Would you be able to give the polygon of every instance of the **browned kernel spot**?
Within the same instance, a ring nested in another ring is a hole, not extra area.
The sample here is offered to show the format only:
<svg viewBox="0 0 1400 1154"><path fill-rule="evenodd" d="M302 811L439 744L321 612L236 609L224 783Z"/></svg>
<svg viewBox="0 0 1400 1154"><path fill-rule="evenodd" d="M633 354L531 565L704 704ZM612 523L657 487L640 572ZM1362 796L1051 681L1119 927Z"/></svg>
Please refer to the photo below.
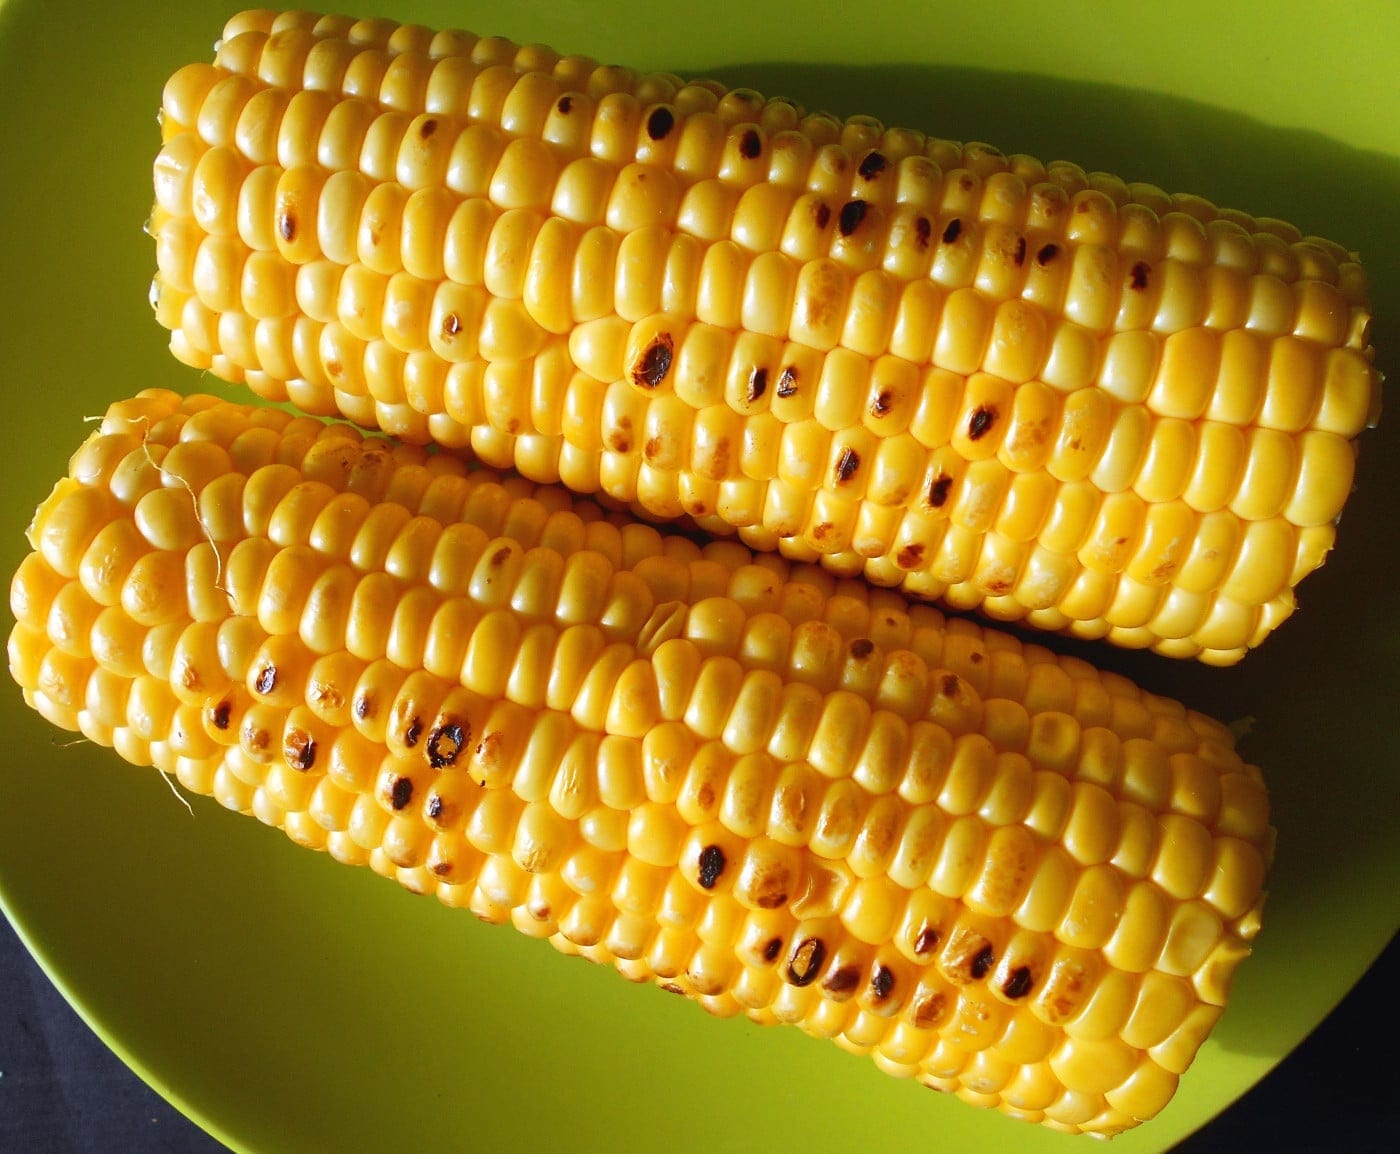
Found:
<svg viewBox="0 0 1400 1154"><path fill-rule="evenodd" d="M831 215L831 209L823 200L814 202L812 210L815 224L818 230L824 230L829 226Z"/></svg>
<svg viewBox="0 0 1400 1154"><path fill-rule="evenodd" d="M511 546L508 544L502 544L488 559L488 565L492 568L498 568L504 564L511 554Z"/></svg>
<svg viewBox="0 0 1400 1154"><path fill-rule="evenodd" d="M573 105L573 96L566 94L560 97L555 106L561 115L567 115L572 111Z"/></svg>
<svg viewBox="0 0 1400 1154"><path fill-rule="evenodd" d="M868 203L860 199L854 199L847 202L841 209L838 221L838 230L842 236L849 236L854 233L864 219L868 209Z"/></svg>
<svg viewBox="0 0 1400 1154"><path fill-rule="evenodd" d="M884 155L877 151L872 151L867 154L858 167L858 175L863 179L868 181L873 179L886 169L888 162Z"/></svg>
<svg viewBox="0 0 1400 1154"><path fill-rule="evenodd" d="M416 716L411 718L405 730L403 739L406 747L411 749L416 746L422 734L424 726L421 720Z"/></svg>
<svg viewBox="0 0 1400 1154"><path fill-rule="evenodd" d="M360 694L355 699L353 706L353 711L356 718L363 721L368 719L374 711L374 702L372 696L368 694Z"/></svg>
<svg viewBox="0 0 1400 1154"><path fill-rule="evenodd" d="M1011 973L1003 987L1003 992L1009 999L1020 999L1030 992L1032 985L1031 973L1028 967L1020 966Z"/></svg>
<svg viewBox="0 0 1400 1154"><path fill-rule="evenodd" d="M656 388L664 380L672 365L674 344L672 336L668 333L659 333L648 346L632 369L631 378L636 385L646 388Z"/></svg>
<svg viewBox="0 0 1400 1154"><path fill-rule="evenodd" d="M937 929L931 926L925 925L920 929L913 946L915 954L922 956L932 953L936 948L941 939L941 934Z"/></svg>
<svg viewBox="0 0 1400 1154"><path fill-rule="evenodd" d="M338 360L332 359L324 363L324 367L328 376L332 378L340 378L344 373L344 367Z"/></svg>
<svg viewBox="0 0 1400 1154"><path fill-rule="evenodd" d="M964 173L959 180L959 187L962 192L970 192L974 186L974 181L970 174Z"/></svg>
<svg viewBox="0 0 1400 1154"><path fill-rule="evenodd" d="M915 542L902 548L896 556L896 563L898 567L907 570L914 569L921 563L924 551L924 544Z"/></svg>
<svg viewBox="0 0 1400 1154"><path fill-rule="evenodd" d="M877 1000L883 1000L889 997L895 983L895 975L891 969L877 963L874 968L871 978L870 985L872 996Z"/></svg>
<svg viewBox="0 0 1400 1154"><path fill-rule="evenodd" d="M411 800L413 793L413 783L410 778L399 776L394 779L390 789L390 801L394 810L399 811L405 808Z"/></svg>
<svg viewBox="0 0 1400 1154"><path fill-rule="evenodd" d="M996 408L992 406L980 406L972 413L968 426L968 436L970 440L975 441L981 438L994 424L997 414Z"/></svg>
<svg viewBox="0 0 1400 1154"><path fill-rule="evenodd" d="M742 156L748 159L756 159L762 151L762 142L757 131L749 128L742 136L739 143L739 150Z"/></svg>
<svg viewBox="0 0 1400 1154"><path fill-rule="evenodd" d="M991 944L986 944L972 958L969 965L969 974L975 980L980 980L986 977L993 967L995 962L995 956Z"/></svg>
<svg viewBox="0 0 1400 1154"><path fill-rule="evenodd" d="M950 697L957 695L961 683L959 677L953 673L947 673L941 679L939 688L942 695Z"/></svg>
<svg viewBox="0 0 1400 1154"><path fill-rule="evenodd" d="M453 869L452 863L447 861L439 861L434 863L429 867L431 872L440 877L444 877L452 873Z"/></svg>
<svg viewBox="0 0 1400 1154"><path fill-rule="evenodd" d="M551 907L546 903L540 902L529 906L528 911L535 920L542 922L548 921L552 913Z"/></svg>
<svg viewBox="0 0 1400 1154"><path fill-rule="evenodd" d="M765 367L755 366L751 371L747 382L746 397L749 402L755 402L761 398L766 391L768 373Z"/></svg>
<svg viewBox="0 0 1400 1154"><path fill-rule="evenodd" d="M643 450L644 455L648 461L653 460L660 455L663 450L664 444L662 440L659 436L654 436L646 440Z"/></svg>
<svg viewBox="0 0 1400 1154"><path fill-rule="evenodd" d="M783 368L779 376L776 389L776 395L781 398L789 397L797 393L797 369L790 365Z"/></svg>
<svg viewBox="0 0 1400 1154"><path fill-rule="evenodd" d="M1010 592L1014 586L1013 582L1005 578L995 578L985 584L984 588L987 593L993 596L1002 596Z"/></svg>
<svg viewBox="0 0 1400 1154"><path fill-rule="evenodd" d="M1047 243L1039 249L1036 255L1036 260L1039 265L1043 267L1047 265L1056 258L1060 251L1058 246L1052 243Z"/></svg>
<svg viewBox="0 0 1400 1154"><path fill-rule="evenodd" d="M460 333L462 328L461 320L455 312L448 312L443 318L441 328L443 338L450 340Z"/></svg>
<svg viewBox="0 0 1400 1154"><path fill-rule="evenodd" d="M1025 237L1018 237L1013 256L1014 263L1019 267L1023 266L1025 260L1027 249L1027 243Z"/></svg>
<svg viewBox="0 0 1400 1154"><path fill-rule="evenodd" d="M259 694L266 695L270 694L276 686L277 678L276 668L271 664L266 664L260 670L255 680L254 688Z"/></svg>
<svg viewBox="0 0 1400 1154"><path fill-rule="evenodd" d="M831 521L822 521L815 526L812 531L813 543L822 544L837 537L837 528Z"/></svg>
<svg viewBox="0 0 1400 1154"><path fill-rule="evenodd" d="M852 656L857 659L863 659L869 656L874 650L874 644L872 640L868 638L857 638L852 640L849 646L849 650Z"/></svg>
<svg viewBox="0 0 1400 1154"><path fill-rule="evenodd" d="M756 878L751 888L751 894L756 905L762 909L776 909L786 905L788 898L788 888L789 876L786 869L778 868L765 871Z"/></svg>
<svg viewBox="0 0 1400 1154"><path fill-rule="evenodd" d="M873 399L870 406L871 414L876 417L881 417L888 414L892 406L892 395L890 390L882 389Z"/></svg>
<svg viewBox="0 0 1400 1154"><path fill-rule="evenodd" d="M430 766L437 769L453 765L470 738L470 726L454 719L442 723L431 731L425 749Z"/></svg>
<svg viewBox="0 0 1400 1154"><path fill-rule="evenodd" d="M211 721L215 728L221 730L227 730L231 721L232 703L225 698L212 708Z"/></svg>
<svg viewBox="0 0 1400 1154"><path fill-rule="evenodd" d="M775 937L765 943L762 955L765 961L771 962L775 960L781 951L783 943L781 938Z"/></svg>
<svg viewBox="0 0 1400 1154"><path fill-rule="evenodd" d="M295 214L290 209L285 209L277 214L277 226L278 234L284 241L289 242L293 241L297 234L298 226Z"/></svg>
<svg viewBox="0 0 1400 1154"><path fill-rule="evenodd" d="M317 745L314 739L302 729L292 729L284 736L284 757L291 768L303 771L311 769L316 761Z"/></svg>
<svg viewBox="0 0 1400 1154"><path fill-rule="evenodd" d="M860 459L855 450L846 445L839 455L834 468L834 476L836 483L840 484L850 479L857 471L860 465Z"/></svg>
<svg viewBox="0 0 1400 1154"><path fill-rule="evenodd" d="M1132 267L1130 271L1130 288L1139 291L1145 290L1148 284L1150 269L1146 262L1138 261Z"/></svg>
<svg viewBox="0 0 1400 1154"><path fill-rule="evenodd" d="M946 1003L946 997L942 992L928 994L921 998L913 1005L912 1024L919 1028L927 1028L935 1024L943 1014Z"/></svg>
<svg viewBox="0 0 1400 1154"><path fill-rule="evenodd" d="M926 216L918 216L915 221L915 235L917 248L921 251L926 249L931 239L932 229L932 222Z"/></svg>
<svg viewBox="0 0 1400 1154"><path fill-rule="evenodd" d="M630 418L624 415L619 419L616 427L609 431L608 438L609 447L619 453L627 453L631 451L632 443L630 434L632 429Z"/></svg>
<svg viewBox="0 0 1400 1154"><path fill-rule="evenodd" d="M951 476L940 473L933 481L930 487L928 495L928 503L932 508L941 508L946 502L953 480Z"/></svg>
<svg viewBox="0 0 1400 1154"><path fill-rule="evenodd" d="M653 110L647 120L646 129L649 137L655 142L665 138L671 132L675 122L674 116L670 109L660 106Z"/></svg>
<svg viewBox="0 0 1400 1154"><path fill-rule="evenodd" d="M702 888L708 890L714 887L722 874L726 864L725 856L722 849L717 845L709 845L700 852L699 861L698 882Z"/></svg>
<svg viewBox="0 0 1400 1154"><path fill-rule="evenodd" d="M684 996L685 992L684 988L678 984L673 982L662 982L659 987L664 991L673 994Z"/></svg>
<svg viewBox="0 0 1400 1154"><path fill-rule="evenodd" d="M790 957L787 968L788 981L799 987L806 986L816 979L825 960L826 948L819 938L806 938L795 947Z"/></svg>
<svg viewBox="0 0 1400 1154"><path fill-rule="evenodd" d="M955 242L963 229L959 218L952 218L943 231L941 239L944 244L951 244Z"/></svg>
<svg viewBox="0 0 1400 1154"><path fill-rule="evenodd" d="M445 808L443 799L438 793L431 793L426 804L425 809L427 817L434 820L441 817Z"/></svg>
<svg viewBox="0 0 1400 1154"><path fill-rule="evenodd" d="M334 685L313 678L308 685L308 701L329 710L337 710L344 704L343 696Z"/></svg>
<svg viewBox="0 0 1400 1154"><path fill-rule="evenodd" d="M822 988L832 994L842 994L854 990L858 983L860 977L859 970L854 966L844 966L833 971L822 983Z"/></svg>
<svg viewBox="0 0 1400 1154"><path fill-rule="evenodd" d="M425 140L429 139L436 131L439 126L439 122L433 117L424 121L420 127L419 133L421 138Z"/></svg>
<svg viewBox="0 0 1400 1154"><path fill-rule="evenodd" d="M973 650L968 657L973 665L980 664L984 659L984 654L980 651Z"/></svg>
<svg viewBox="0 0 1400 1154"><path fill-rule="evenodd" d="M1075 211L1078 213L1085 213L1091 211L1091 206L1087 200L1081 200L1076 206Z"/></svg>

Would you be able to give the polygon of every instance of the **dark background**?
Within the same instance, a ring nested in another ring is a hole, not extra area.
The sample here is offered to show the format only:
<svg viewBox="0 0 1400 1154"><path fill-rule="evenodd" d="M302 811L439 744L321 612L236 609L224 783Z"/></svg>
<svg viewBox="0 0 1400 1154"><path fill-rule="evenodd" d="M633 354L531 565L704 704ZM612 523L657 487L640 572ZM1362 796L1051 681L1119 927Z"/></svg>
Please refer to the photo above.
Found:
<svg viewBox="0 0 1400 1154"><path fill-rule="evenodd" d="M152 1092L105 1047L64 1001L21 944L7 922L0 917L0 1154L218 1154L225 1150ZM1177 1148L1178 1154L1394 1151L1400 1134L1400 1063L1396 1059L1397 1017L1395 991L1400 980L1400 952L1395 939L1345 1000L1302 1045L1235 1106Z"/></svg>

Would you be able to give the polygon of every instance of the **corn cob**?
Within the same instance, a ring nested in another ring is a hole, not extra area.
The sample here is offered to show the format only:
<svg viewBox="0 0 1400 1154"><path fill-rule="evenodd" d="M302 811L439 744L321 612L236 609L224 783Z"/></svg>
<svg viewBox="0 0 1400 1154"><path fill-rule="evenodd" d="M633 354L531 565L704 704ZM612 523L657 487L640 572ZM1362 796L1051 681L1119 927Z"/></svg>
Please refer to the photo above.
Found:
<svg viewBox="0 0 1400 1154"><path fill-rule="evenodd" d="M565 494L311 418L153 390L114 405L36 514L11 592L10 671L41 715L314 847L642 980L691 997L712 1013L794 1024L968 1102L1063 1130L1113 1134L1157 1113L1223 1009L1232 973L1255 935L1273 834L1260 772L1240 759L1228 728L1116 676L864 584L723 540L702 547Z"/></svg>
<svg viewBox="0 0 1400 1154"><path fill-rule="evenodd" d="M1234 663L1295 609L1294 586L1325 559L1354 474L1354 438L1378 413L1365 276L1354 255L1286 225L1095 172L803 109L744 90L613 67L495 38L300 13L249 12L230 20L214 62L180 69L163 92L163 148L155 165L156 311L180 360L316 414L339 414L412 441L471 447L485 462L588 493L603 492L653 517L692 516L707 532L737 532L747 544L1001 619L1220 664Z"/></svg>

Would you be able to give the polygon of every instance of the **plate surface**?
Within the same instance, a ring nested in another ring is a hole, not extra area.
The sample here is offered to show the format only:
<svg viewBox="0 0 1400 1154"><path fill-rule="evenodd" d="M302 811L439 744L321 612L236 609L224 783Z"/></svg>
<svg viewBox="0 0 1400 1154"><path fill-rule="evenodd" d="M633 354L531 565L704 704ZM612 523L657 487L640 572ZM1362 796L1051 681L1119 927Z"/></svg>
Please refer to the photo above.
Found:
<svg viewBox="0 0 1400 1154"><path fill-rule="evenodd" d="M195 798L192 815L158 775L52 731L0 684L0 903L42 965L102 1037L154 1087L235 1150L268 1154L355 1150L747 1151L1068 1150L1072 1140L925 1093L800 1032L711 1019L696 1007L402 891ZM1288 220L1363 251L1375 283L1375 343L1391 366L1400 343L1400 115L1391 67L1400 34L1387 0L1328 6L1192 2L1116 15L1092 0L1045 5L1002 1L992 9L910 0L871 6L713 2L672 18L651 2L563 5L537 0L502 5L376 0L380 13L437 26L462 26L639 65L715 76L804 102L1111 171ZM1164 1150L1238 1097L1305 1036L1355 981L1400 922L1394 693L1400 671L1397 524L1384 505L1400 483L1395 439L1387 428L1365 438L1358 487L1331 563L1302 586L1302 611L1238 668L1222 671L1103 649L1065 646L1222 719L1254 718L1243 752L1264 768L1274 795L1279 850L1257 954L1241 968L1230 1009L1160 1118L1114 1142L1118 1154ZM205 58L233 4L0 0L0 198L0 364L10 437L0 461L0 571L14 571L29 516L107 401L149 386L217 390L171 360L145 301L155 254L144 235L161 84L179 64Z"/></svg>

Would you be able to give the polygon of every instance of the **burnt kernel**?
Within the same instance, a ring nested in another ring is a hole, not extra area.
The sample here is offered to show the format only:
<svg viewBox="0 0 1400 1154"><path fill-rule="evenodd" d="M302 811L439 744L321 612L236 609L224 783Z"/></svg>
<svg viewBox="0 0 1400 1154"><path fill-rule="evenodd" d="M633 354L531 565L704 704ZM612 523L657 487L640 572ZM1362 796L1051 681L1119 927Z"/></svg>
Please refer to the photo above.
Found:
<svg viewBox="0 0 1400 1154"><path fill-rule="evenodd" d="M982 947L972 958L969 964L969 974L975 980L981 980L990 972L995 963L995 954L992 946L989 944Z"/></svg>
<svg viewBox="0 0 1400 1154"><path fill-rule="evenodd" d="M961 682L957 674L951 673L947 673L942 677L939 687L941 694L949 697L956 696L960 688Z"/></svg>
<svg viewBox="0 0 1400 1154"><path fill-rule="evenodd" d="M556 103L556 108L561 115L567 115L572 112L574 102L572 95L566 94L560 97Z"/></svg>
<svg viewBox="0 0 1400 1154"><path fill-rule="evenodd" d="M1024 997L1030 992L1033 984L1030 969L1024 965L1012 971L1002 988L1003 992L1008 998L1017 999Z"/></svg>
<svg viewBox="0 0 1400 1154"><path fill-rule="evenodd" d="M849 480L858 470L860 466L860 459L858 454L853 448L846 446L842 450L838 457L833 470L835 480L838 484Z"/></svg>
<svg viewBox="0 0 1400 1154"><path fill-rule="evenodd" d="M360 694L355 699L353 705L353 712L356 718L362 721L367 720L373 712L374 708L373 698L367 694Z"/></svg>
<svg viewBox="0 0 1400 1154"><path fill-rule="evenodd" d="M854 966L843 966L833 971L822 983L822 989L831 994L840 994L847 993L855 989L859 982L860 976L859 970Z"/></svg>
<svg viewBox="0 0 1400 1154"><path fill-rule="evenodd" d="M940 473L931 483L928 494L928 504L934 508L941 508L946 502L954 479L949 475Z"/></svg>
<svg viewBox="0 0 1400 1154"><path fill-rule="evenodd" d="M878 963L874 967L870 982L871 995L877 1000L884 1000L888 998L893 989L895 982L894 971Z"/></svg>
<svg viewBox="0 0 1400 1154"><path fill-rule="evenodd" d="M924 544L915 542L902 548L896 556L896 563L901 569L910 570L915 568L922 562L924 551Z"/></svg>
<svg viewBox="0 0 1400 1154"><path fill-rule="evenodd" d="M699 855L699 862L698 881L701 887L706 890L713 889L723 872L726 864L726 859L722 849L717 845L712 844L704 848Z"/></svg>
<svg viewBox="0 0 1400 1154"><path fill-rule="evenodd" d="M739 150L742 156L747 159L755 159L762 153L762 141L756 129L748 129L741 137L739 143Z"/></svg>
<svg viewBox="0 0 1400 1154"><path fill-rule="evenodd" d="M631 378L636 385L650 389L658 387L669 373L672 364L674 352L674 344L672 336L668 333L660 333L648 346L632 369Z"/></svg>
<svg viewBox="0 0 1400 1154"><path fill-rule="evenodd" d="M953 244L961 234L962 226L960 219L954 217L947 225L944 230L941 237L942 243L947 244Z"/></svg>
<svg viewBox="0 0 1400 1154"><path fill-rule="evenodd" d="M782 950L783 943L781 938L775 937L765 943L762 954L765 961L770 962L774 961Z"/></svg>
<svg viewBox="0 0 1400 1154"><path fill-rule="evenodd" d="M871 414L876 417L886 416L892 408L893 399L891 391L883 388L872 400L870 407Z"/></svg>
<svg viewBox="0 0 1400 1154"><path fill-rule="evenodd" d="M869 656L874 650L875 646L871 639L862 637L854 639L850 642L849 649L851 656L856 659L863 659Z"/></svg>
<svg viewBox="0 0 1400 1154"><path fill-rule="evenodd" d="M1132 267L1130 271L1130 286L1133 290L1141 291L1146 289L1149 282L1150 268L1146 262L1138 261Z"/></svg>
<svg viewBox="0 0 1400 1154"><path fill-rule="evenodd" d="M970 417L968 425L968 438L973 441L979 440L994 424L997 414L996 408L991 406L979 406Z"/></svg>
<svg viewBox="0 0 1400 1154"><path fill-rule="evenodd" d="M935 992L921 998L913 1005L912 1024L918 1028L927 1028L934 1025L941 1018L946 1006L946 995L941 992Z"/></svg>
<svg viewBox="0 0 1400 1154"><path fill-rule="evenodd" d="M752 403L760 399L766 393L768 373L767 368L755 366L751 371L747 382L746 393L746 399Z"/></svg>
<svg viewBox="0 0 1400 1154"><path fill-rule="evenodd" d="M403 739L406 747L411 749L415 747L422 735L424 727L422 721L416 716L411 718L405 730Z"/></svg>
<svg viewBox="0 0 1400 1154"><path fill-rule="evenodd" d="M790 365L783 368L779 375L776 390L776 395L781 398L789 397L797 393L797 371L795 367Z"/></svg>
<svg viewBox="0 0 1400 1154"><path fill-rule="evenodd" d="M284 757L289 767L302 771L310 770L315 764L317 753L317 744L313 738L303 730L293 730L285 736L283 746Z"/></svg>
<svg viewBox="0 0 1400 1154"><path fill-rule="evenodd" d="M278 212L276 221L278 234L285 241L290 242L294 240L297 234L298 227L295 215L289 211Z"/></svg>
<svg viewBox="0 0 1400 1154"><path fill-rule="evenodd" d="M1023 266L1025 261L1027 250L1027 243L1025 237L1021 235L1018 239L1013 255L1013 260L1017 267Z"/></svg>
<svg viewBox="0 0 1400 1154"><path fill-rule="evenodd" d="M453 765L470 740L470 727L454 719L445 722L436 727L430 732L425 750L429 764L432 768L439 769Z"/></svg>
<svg viewBox="0 0 1400 1154"><path fill-rule="evenodd" d="M928 247L932 234L932 222L926 216L918 216L914 222L916 243L919 250L923 251Z"/></svg>
<svg viewBox="0 0 1400 1154"><path fill-rule="evenodd" d="M814 202L812 211L815 224L818 230L824 230L829 226L831 217L831 211L830 206L823 201Z"/></svg>
<svg viewBox="0 0 1400 1154"><path fill-rule="evenodd" d="M460 333L462 328L461 320L455 312L448 312L443 318L441 328L443 337L449 339L454 337Z"/></svg>
<svg viewBox="0 0 1400 1154"><path fill-rule="evenodd" d="M1036 255L1037 264L1043 267L1047 265L1057 257L1060 251L1059 247L1055 244L1051 243L1047 243L1039 249Z"/></svg>
<svg viewBox="0 0 1400 1154"><path fill-rule="evenodd" d="M444 803L442 797L436 793L431 793L425 807L426 816L431 819L437 819L441 817L444 811Z"/></svg>
<svg viewBox="0 0 1400 1154"><path fill-rule="evenodd" d="M263 695L267 695L273 692L277 682L277 672L275 666L266 663L259 671L254 683L255 691Z"/></svg>
<svg viewBox="0 0 1400 1154"><path fill-rule="evenodd" d="M926 925L920 929L913 946L915 954L922 956L933 953L941 940L941 934L936 928Z"/></svg>
<svg viewBox="0 0 1400 1154"><path fill-rule="evenodd" d="M227 730L231 722L232 703L226 699L219 702L213 709L211 715L211 723L219 730Z"/></svg>
<svg viewBox="0 0 1400 1154"><path fill-rule="evenodd" d="M453 869L453 864L448 861L439 861L432 864L429 868L433 874L440 877L444 877L452 873Z"/></svg>
<svg viewBox="0 0 1400 1154"><path fill-rule="evenodd" d="M488 565L492 568L498 568L504 564L512 554L512 548L510 544L503 544L487 558Z"/></svg>
<svg viewBox="0 0 1400 1154"><path fill-rule="evenodd" d="M631 433L632 427L630 418L624 415L618 418L617 427L609 431L607 441L610 448L619 453L627 453L631 451L632 445Z"/></svg>
<svg viewBox="0 0 1400 1154"><path fill-rule="evenodd" d="M644 444L643 451L645 459L649 462L653 461L661 454L665 447L664 442L660 436L651 436Z"/></svg>
<svg viewBox="0 0 1400 1154"><path fill-rule="evenodd" d="M857 172L861 178L868 181L872 180L888 167L888 162L885 156L876 150L867 154L858 167Z"/></svg>
<svg viewBox="0 0 1400 1154"><path fill-rule="evenodd" d="M680 985L674 982L667 981L659 984L659 988L668 993L678 995L685 996L685 989Z"/></svg>
<svg viewBox="0 0 1400 1154"><path fill-rule="evenodd" d="M826 947L819 938L807 938L797 945L790 956L787 968L788 981L795 986L804 987L816 979L826 958Z"/></svg>
<svg viewBox="0 0 1400 1154"><path fill-rule="evenodd" d="M649 116L646 123L646 130L649 137L654 141L662 140L671 132L675 124L675 119L671 110L664 106L658 106Z"/></svg>
<svg viewBox="0 0 1400 1154"><path fill-rule="evenodd" d="M841 209L838 221L838 230L841 236L848 237L856 231L864 219L869 206L866 201L859 199L854 199L847 202Z"/></svg>
<svg viewBox="0 0 1400 1154"><path fill-rule="evenodd" d="M433 117L424 121L420 126L419 133L421 139L426 140L432 137L439 127L439 121Z"/></svg>
<svg viewBox="0 0 1400 1154"><path fill-rule="evenodd" d="M396 812L404 809L411 801L414 790L413 782L410 778L399 776L394 779L391 786L389 796L392 807Z"/></svg>

